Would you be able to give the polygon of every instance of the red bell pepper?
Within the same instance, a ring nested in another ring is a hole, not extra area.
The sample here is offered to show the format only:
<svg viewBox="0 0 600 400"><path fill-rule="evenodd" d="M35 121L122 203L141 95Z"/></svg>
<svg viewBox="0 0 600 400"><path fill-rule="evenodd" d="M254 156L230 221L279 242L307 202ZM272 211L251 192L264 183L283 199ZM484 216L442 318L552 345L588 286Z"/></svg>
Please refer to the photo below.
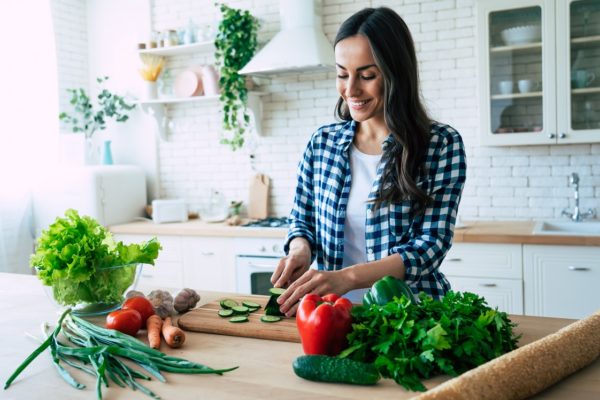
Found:
<svg viewBox="0 0 600 400"><path fill-rule="evenodd" d="M351 313L352 304L348 299L339 297L335 294L329 294L322 297L315 294L309 294L304 296L299 305L296 317L297 325L300 335L303 348L305 354L318 354L334 356L340 353L347 345L346 335L351 331Z"/></svg>

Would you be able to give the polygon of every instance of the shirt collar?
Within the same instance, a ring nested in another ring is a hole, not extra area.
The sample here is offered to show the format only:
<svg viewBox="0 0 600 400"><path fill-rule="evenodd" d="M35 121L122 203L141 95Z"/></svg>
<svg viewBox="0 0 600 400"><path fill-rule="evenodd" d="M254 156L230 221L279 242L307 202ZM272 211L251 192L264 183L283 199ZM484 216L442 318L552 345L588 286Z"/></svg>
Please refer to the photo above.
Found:
<svg viewBox="0 0 600 400"><path fill-rule="evenodd" d="M341 136L338 141L338 145L342 148L343 152L348 152L356 132L357 124L355 120L350 120L345 122L342 128L341 132ZM392 135L389 133L382 144L382 149L385 151L393 143L394 139Z"/></svg>

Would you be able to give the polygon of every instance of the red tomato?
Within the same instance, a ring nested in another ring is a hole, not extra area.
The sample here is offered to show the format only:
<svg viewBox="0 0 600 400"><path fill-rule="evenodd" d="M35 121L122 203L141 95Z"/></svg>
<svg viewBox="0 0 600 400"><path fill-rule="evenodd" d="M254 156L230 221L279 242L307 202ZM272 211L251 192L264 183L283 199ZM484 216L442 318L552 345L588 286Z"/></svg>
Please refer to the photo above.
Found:
<svg viewBox="0 0 600 400"><path fill-rule="evenodd" d="M139 312L142 318L142 329L146 327L146 321L150 316L155 314L154 308L152 304L149 300L144 297L140 296L136 296L128 299L122 304L122 309L133 309Z"/></svg>
<svg viewBox="0 0 600 400"><path fill-rule="evenodd" d="M113 329L132 336L136 335L142 325L142 317L140 313L133 309L122 309L110 313L107 315L106 324L106 328Z"/></svg>

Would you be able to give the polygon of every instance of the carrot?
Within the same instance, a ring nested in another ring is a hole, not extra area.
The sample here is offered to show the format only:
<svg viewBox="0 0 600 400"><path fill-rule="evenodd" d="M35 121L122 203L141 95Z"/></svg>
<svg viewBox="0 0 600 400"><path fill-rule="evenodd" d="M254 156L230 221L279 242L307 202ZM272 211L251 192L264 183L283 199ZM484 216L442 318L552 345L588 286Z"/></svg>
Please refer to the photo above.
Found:
<svg viewBox="0 0 600 400"><path fill-rule="evenodd" d="M185 340L185 333L179 328L172 325L171 317L166 317L163 323L162 330L162 334L168 346L175 348L181 347Z"/></svg>
<svg viewBox="0 0 600 400"><path fill-rule="evenodd" d="M146 326L148 334L148 339L150 347L154 349L159 349L161 340L160 338L161 330L163 323L162 319L156 314L149 317L146 322Z"/></svg>

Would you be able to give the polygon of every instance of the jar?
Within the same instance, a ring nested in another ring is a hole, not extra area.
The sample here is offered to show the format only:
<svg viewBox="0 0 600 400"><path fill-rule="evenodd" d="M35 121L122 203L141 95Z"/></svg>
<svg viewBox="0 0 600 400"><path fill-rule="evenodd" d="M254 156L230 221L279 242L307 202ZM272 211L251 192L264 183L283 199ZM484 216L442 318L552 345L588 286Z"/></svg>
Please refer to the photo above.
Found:
<svg viewBox="0 0 600 400"><path fill-rule="evenodd" d="M168 30L164 32L163 43L165 47L178 45L178 39L177 32L174 30Z"/></svg>

